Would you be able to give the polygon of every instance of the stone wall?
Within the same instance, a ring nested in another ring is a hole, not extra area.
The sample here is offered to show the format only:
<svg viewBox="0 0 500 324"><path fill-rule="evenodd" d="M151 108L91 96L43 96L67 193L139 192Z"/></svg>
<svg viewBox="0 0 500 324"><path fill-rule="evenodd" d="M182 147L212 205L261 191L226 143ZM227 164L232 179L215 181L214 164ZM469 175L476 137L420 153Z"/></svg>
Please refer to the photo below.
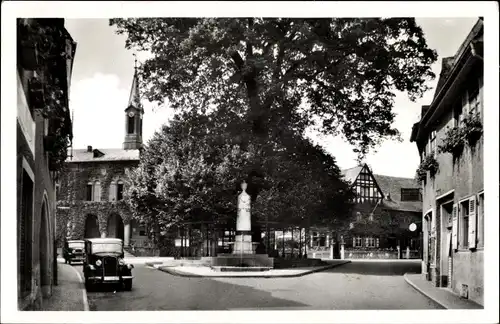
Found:
<svg viewBox="0 0 500 324"><path fill-rule="evenodd" d="M127 204L123 201L109 201L110 195L110 186L111 182L121 180L124 184L124 191L127 190L128 183L127 170L134 169L138 164L138 160L133 161L112 161L90 162L75 162L67 163L67 168L60 178L59 184L58 205L58 218L57 231L58 245L61 247L65 237L69 236L73 239L84 239L85 225L88 215L96 216L98 221L99 231L102 236L108 235L108 221L113 214L119 215L124 225L129 224L132 218L132 214ZM100 201L86 201L86 197L87 183L99 181L100 185ZM66 229L69 221L71 229Z"/></svg>
<svg viewBox="0 0 500 324"><path fill-rule="evenodd" d="M382 250L372 249L374 250L366 249L345 249L345 258L348 259L399 259L398 251L390 250Z"/></svg>
<svg viewBox="0 0 500 324"><path fill-rule="evenodd" d="M97 217L100 233L107 235L108 222L111 215L118 214L121 218L124 224L129 224L132 217L130 210L124 201L114 202L96 202L80 201L74 202L62 201L58 201L58 207L70 207L65 210L58 209L58 215L61 215L61 220L58 219L58 234L58 244L61 245L67 232L67 223L71 222L69 236L73 239L84 239L85 224L86 220L89 215L93 215Z"/></svg>
<svg viewBox="0 0 500 324"><path fill-rule="evenodd" d="M65 201L86 201L86 186L89 181L99 181L101 190L100 201L108 201L110 185L112 181L120 180L124 181L124 190L126 189L128 181L126 173L126 169L132 169L138 166L139 161L104 161L100 162L96 162L68 163L66 171L61 175L60 184L60 189L58 199Z"/></svg>
<svg viewBox="0 0 500 324"><path fill-rule="evenodd" d="M31 270L31 291L23 298L24 293L20 292L18 302L19 309L27 309L36 310L41 309L43 298L51 296L55 272L55 257L54 253L55 233L55 195L53 175L49 170L43 142L44 133L44 119L38 112L34 112L35 131L34 138L35 157L31 152L21 129L17 127L17 179L19 184L17 191L18 225L22 216L22 190L23 158L25 158L34 176L33 205L31 224L31 235L27 234L26 239L31 241L31 264L27 265ZM18 239L18 254L21 243Z"/></svg>

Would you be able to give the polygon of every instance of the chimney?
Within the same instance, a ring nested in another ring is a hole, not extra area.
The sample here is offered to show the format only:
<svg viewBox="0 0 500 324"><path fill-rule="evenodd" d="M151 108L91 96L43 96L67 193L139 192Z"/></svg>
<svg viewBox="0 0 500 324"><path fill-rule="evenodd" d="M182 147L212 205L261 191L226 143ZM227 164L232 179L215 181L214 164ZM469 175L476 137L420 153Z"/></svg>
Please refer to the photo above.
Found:
<svg viewBox="0 0 500 324"><path fill-rule="evenodd" d="M92 146L87 146L87 152L92 152Z"/></svg>

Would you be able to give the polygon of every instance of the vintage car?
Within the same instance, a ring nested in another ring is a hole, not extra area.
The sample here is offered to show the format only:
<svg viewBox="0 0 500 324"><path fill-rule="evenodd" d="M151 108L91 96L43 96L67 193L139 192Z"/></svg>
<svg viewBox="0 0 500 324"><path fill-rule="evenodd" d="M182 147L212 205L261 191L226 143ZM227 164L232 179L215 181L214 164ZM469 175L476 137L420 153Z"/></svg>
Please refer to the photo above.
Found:
<svg viewBox="0 0 500 324"><path fill-rule="evenodd" d="M95 238L95 239L85 239L85 256L83 264L83 268L86 290L92 290L98 284L119 284L123 286L125 290L131 290L133 277L132 274L133 265L125 263L124 259L123 240L116 238Z"/></svg>
<svg viewBox="0 0 500 324"><path fill-rule="evenodd" d="M66 240L64 244L63 251L63 257L66 263L72 264L72 262L83 262L84 258L84 241L82 240Z"/></svg>

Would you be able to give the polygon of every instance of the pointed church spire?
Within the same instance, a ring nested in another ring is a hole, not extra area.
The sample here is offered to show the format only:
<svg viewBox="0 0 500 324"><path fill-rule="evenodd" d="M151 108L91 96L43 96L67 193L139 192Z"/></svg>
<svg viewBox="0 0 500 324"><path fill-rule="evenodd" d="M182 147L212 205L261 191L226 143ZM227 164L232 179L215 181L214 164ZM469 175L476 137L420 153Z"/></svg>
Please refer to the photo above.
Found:
<svg viewBox="0 0 500 324"><path fill-rule="evenodd" d="M143 110L140 100L139 83L137 69L137 57L135 53L133 54L135 58L134 69L134 73L131 90L128 105L128 107L132 106L140 110Z"/></svg>

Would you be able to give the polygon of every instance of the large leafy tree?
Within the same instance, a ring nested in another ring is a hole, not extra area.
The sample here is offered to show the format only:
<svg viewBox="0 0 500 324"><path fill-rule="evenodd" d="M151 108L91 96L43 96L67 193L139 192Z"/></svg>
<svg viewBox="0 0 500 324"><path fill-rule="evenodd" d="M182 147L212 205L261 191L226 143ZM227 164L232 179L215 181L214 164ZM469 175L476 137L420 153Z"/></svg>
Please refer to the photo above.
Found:
<svg viewBox="0 0 500 324"><path fill-rule="evenodd" d="M286 18L143 18L137 19L111 19L109 24L117 26L117 33L127 35L126 47L149 51L153 56L140 67L145 86L144 93L149 100L169 104L171 108L204 112L215 109L245 117L245 125L237 131L242 134L241 141L245 146L249 140L245 135L263 138L282 135L282 130L302 134L305 128L315 124L323 134L341 134L353 145L361 158L384 138L399 138L399 132L391 126L395 116L392 110L396 90L406 92L413 101L427 91L426 80L434 77L430 66L436 59L436 52L428 48L422 31L413 18L331 18L290 19Z"/></svg>
<svg viewBox="0 0 500 324"><path fill-rule="evenodd" d="M241 180L250 178L249 192L253 200L253 219L275 221L288 224L307 225L306 221L311 218L313 222L319 222L336 214L344 214L349 207L346 202L350 196L347 184L342 181L334 159L319 148L303 138L289 139L283 143L272 141L260 143L254 138L250 139L245 150L229 135L221 116L217 112L205 115L194 112L177 114L170 123L155 133L143 152L139 167L129 173L131 184L126 195L137 217L148 224L159 225L163 230L185 221L202 221L221 222L234 221L236 213L236 198ZM244 119L233 116L232 120L235 125L243 123Z"/></svg>

